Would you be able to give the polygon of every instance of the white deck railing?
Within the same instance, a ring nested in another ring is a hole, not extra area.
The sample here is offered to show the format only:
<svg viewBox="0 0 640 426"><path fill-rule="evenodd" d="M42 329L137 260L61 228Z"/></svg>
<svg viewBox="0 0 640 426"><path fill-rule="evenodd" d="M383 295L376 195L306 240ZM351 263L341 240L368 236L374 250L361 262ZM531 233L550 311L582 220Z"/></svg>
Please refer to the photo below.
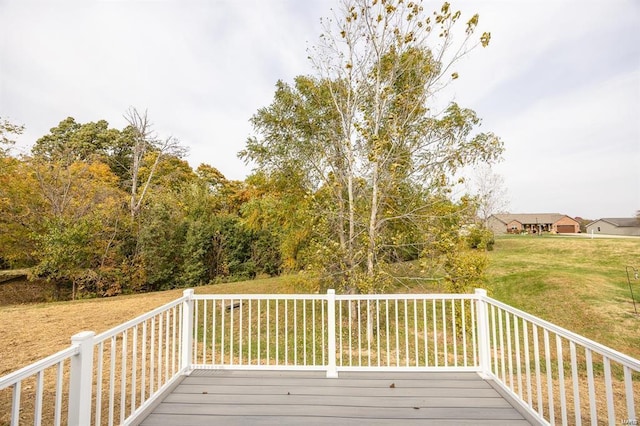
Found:
<svg viewBox="0 0 640 426"><path fill-rule="evenodd" d="M637 406L640 402L640 361L615 351L490 298L481 289L470 295L420 294L388 295L337 295L331 290L325 295L194 295L193 290L186 290L182 298L99 335L86 331L73 337L71 347L0 379L0 423L95 425L130 424L150 407L157 398L183 375L194 369L302 369L326 371L328 377L337 377L341 371L475 371L490 379L520 403L532 415L544 423L565 424L637 423Z"/></svg>

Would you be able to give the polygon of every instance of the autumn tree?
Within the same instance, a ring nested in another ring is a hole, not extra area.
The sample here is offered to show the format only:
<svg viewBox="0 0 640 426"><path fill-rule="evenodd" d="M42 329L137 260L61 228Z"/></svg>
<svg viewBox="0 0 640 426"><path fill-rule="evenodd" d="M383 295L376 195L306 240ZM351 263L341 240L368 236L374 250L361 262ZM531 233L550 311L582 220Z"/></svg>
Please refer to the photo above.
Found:
<svg viewBox="0 0 640 426"><path fill-rule="evenodd" d="M452 10L448 2L432 14L426 13L421 2L344 0L333 19L323 21L325 30L310 56L317 72L317 77L297 77L293 86L279 82L271 105L258 111L252 120L259 137L251 138L241 156L257 164L257 169L272 174L298 176L310 195L333 210L318 210L318 224L324 224L335 244L325 250L335 259L331 263L341 270L347 291L375 291L383 279L385 263L400 245L420 244L419 231L433 214L430 200L449 186L449 180L461 166L495 160L502 151L502 142L493 133L478 133L479 119L474 111L452 103L442 106L434 96L458 76L454 64L476 46L488 46L490 33L475 36L479 16L474 15L463 22L461 12Z"/></svg>

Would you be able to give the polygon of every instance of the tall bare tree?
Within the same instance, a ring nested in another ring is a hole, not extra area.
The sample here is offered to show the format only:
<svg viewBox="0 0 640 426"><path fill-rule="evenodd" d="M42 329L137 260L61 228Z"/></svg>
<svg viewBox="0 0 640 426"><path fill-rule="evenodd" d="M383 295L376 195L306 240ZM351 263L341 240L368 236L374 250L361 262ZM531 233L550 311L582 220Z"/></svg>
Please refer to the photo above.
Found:
<svg viewBox="0 0 640 426"><path fill-rule="evenodd" d="M488 218L493 214L499 213L505 211L508 207L509 203L508 194L503 176L494 172L490 166L486 164L476 166L474 175L472 178L471 193L477 197L478 203L477 214L486 227Z"/></svg>
<svg viewBox="0 0 640 426"><path fill-rule="evenodd" d="M130 171L131 178L130 197L130 213L133 218L139 213L144 199L151 183L158 164L165 155L174 155L180 158L185 152L185 148L181 146L178 140L172 136L163 139L159 139L153 129L146 110L141 114L135 107L130 107L125 114L124 117L127 122L134 130L134 140L132 148L131 170ZM144 182L139 182L141 170L145 156L153 151L157 152L155 158Z"/></svg>

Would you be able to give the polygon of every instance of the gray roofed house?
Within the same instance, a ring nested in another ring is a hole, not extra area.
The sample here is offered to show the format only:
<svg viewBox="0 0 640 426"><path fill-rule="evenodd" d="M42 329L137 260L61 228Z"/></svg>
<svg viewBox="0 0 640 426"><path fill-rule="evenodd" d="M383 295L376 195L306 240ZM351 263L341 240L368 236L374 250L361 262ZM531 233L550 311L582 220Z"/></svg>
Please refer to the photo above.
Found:
<svg viewBox="0 0 640 426"><path fill-rule="evenodd" d="M640 220L634 216L630 218L602 218L592 222L587 225L587 233L592 234L617 235L636 236L640 236Z"/></svg>
<svg viewBox="0 0 640 426"><path fill-rule="evenodd" d="M576 233L580 232L580 227L579 222L569 216L558 213L527 213L525 214L495 214L490 216L487 221L487 226L497 234L528 232L526 233L540 233L544 232L557 233Z"/></svg>

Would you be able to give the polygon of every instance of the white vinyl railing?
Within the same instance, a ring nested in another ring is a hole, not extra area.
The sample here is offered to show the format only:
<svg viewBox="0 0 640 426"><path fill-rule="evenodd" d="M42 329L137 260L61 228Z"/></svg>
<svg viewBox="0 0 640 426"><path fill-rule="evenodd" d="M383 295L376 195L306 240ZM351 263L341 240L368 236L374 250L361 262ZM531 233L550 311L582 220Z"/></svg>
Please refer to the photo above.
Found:
<svg viewBox="0 0 640 426"><path fill-rule="evenodd" d="M72 347L0 379L0 406L8 412L0 412L0 424L43 424L100 425L129 424L140 418L156 399L182 376L195 369L301 369L326 371L327 377L337 377L341 371L476 371L495 383L544 424L635 424L640 398L640 361L615 351L488 297L483 289L464 295L437 294L337 295L330 289L327 294L295 295L194 295L193 290L186 290L181 298L97 336L88 331L72 337Z"/></svg>
<svg viewBox="0 0 640 426"><path fill-rule="evenodd" d="M486 314L488 333L485 346L487 363L482 370L515 397L524 403L532 413L551 424L592 424L638 424L638 406L640 402L640 361L486 296L478 300Z"/></svg>
<svg viewBox="0 0 640 426"><path fill-rule="evenodd" d="M184 336L190 336L192 313L189 296L185 296L99 335L92 332L82 332L72 337L72 346L49 357L6 376L0 378L0 408L10 407L10 412L0 412L0 424L69 425L104 425L125 424L148 406L152 400L190 368L189 356L191 344Z"/></svg>

